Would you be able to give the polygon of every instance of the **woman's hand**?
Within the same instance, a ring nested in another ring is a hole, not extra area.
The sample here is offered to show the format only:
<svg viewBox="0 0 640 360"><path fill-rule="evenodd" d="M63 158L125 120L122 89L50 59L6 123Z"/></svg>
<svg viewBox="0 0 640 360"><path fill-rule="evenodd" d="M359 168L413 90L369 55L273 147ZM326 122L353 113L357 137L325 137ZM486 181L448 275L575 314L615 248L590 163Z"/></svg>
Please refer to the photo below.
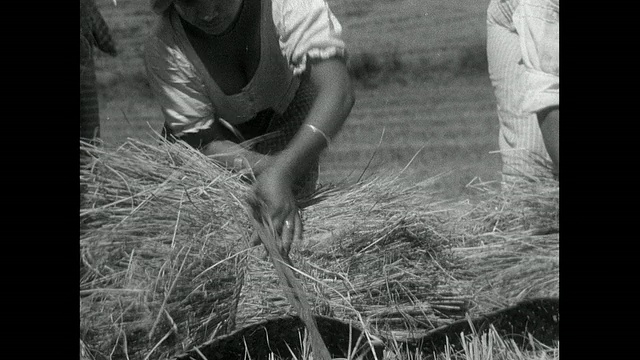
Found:
<svg viewBox="0 0 640 360"><path fill-rule="evenodd" d="M328 145L326 139L304 125L284 150L276 156L269 157L262 169L253 169L257 176L257 181L255 185L256 196L266 205L264 211L281 237L282 243L278 244L283 254L288 254L293 241L302 241L302 223L291 187L295 179L299 178L318 157L321 151ZM354 101L353 89L344 60L335 57L325 60L310 61L309 76L318 93L313 105L304 123L312 125L329 136L335 135L343 124L353 105Z"/></svg>
<svg viewBox="0 0 640 360"><path fill-rule="evenodd" d="M201 149L204 154L213 158L223 166L231 170L242 172L247 172L251 171L256 177L267 169L273 166L276 157L272 155L261 154L246 148L230 141L221 141L217 140L209 143Z"/></svg>
<svg viewBox="0 0 640 360"><path fill-rule="evenodd" d="M260 175L268 169L273 167L275 160L275 156L271 155L264 155L255 153L257 155L253 155L249 161L250 161L251 169L253 173L256 177Z"/></svg>
<svg viewBox="0 0 640 360"><path fill-rule="evenodd" d="M293 177L284 170L273 167L264 170L262 174L257 177L257 181L255 185L255 193L264 205L262 210L271 221L277 234L281 235L281 243L277 245L281 254L285 257L290 252L291 246L294 241L301 241L303 230L299 210L296 204L296 200L292 190Z"/></svg>

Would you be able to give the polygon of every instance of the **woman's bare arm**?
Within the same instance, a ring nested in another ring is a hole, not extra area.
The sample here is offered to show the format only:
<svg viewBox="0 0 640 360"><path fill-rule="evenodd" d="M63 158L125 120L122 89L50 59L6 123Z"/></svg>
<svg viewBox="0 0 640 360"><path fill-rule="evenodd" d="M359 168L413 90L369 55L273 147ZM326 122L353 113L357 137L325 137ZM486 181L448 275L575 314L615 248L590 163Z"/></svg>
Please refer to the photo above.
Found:
<svg viewBox="0 0 640 360"><path fill-rule="evenodd" d="M307 165L313 163L323 149L328 145L322 135L306 125L312 125L323 132L331 138L338 133L351 110L355 101L354 91L344 61L340 58L333 58L317 61L311 64L309 76L312 83L316 86L318 93L313 105L302 127L284 151L274 161L274 171L288 175L292 182L307 171Z"/></svg>
<svg viewBox="0 0 640 360"><path fill-rule="evenodd" d="M277 230L282 229L282 237L281 250L287 254L293 241L302 236L301 225L292 188L294 181L307 171L309 166L318 158L322 150L328 145L324 136L307 125L311 125L320 130L329 137L336 135L350 112L355 101L354 90L344 60L340 58L315 61L311 65L309 76L318 91L317 96L304 124L284 151L277 155L270 164L257 179L256 192L266 205L267 214ZM283 228L285 221L289 226Z"/></svg>

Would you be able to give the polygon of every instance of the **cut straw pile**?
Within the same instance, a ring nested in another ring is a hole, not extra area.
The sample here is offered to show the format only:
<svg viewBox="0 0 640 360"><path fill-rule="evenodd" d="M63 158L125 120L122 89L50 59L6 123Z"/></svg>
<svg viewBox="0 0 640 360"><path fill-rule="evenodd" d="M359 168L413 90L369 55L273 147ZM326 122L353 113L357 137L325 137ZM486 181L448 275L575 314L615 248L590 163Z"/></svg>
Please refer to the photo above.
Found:
<svg viewBox="0 0 640 360"><path fill-rule="evenodd" d="M221 169L201 154L181 144L147 144L137 141L130 141L114 151L83 144L84 149L95 158L81 170L81 185L85 188L81 200L81 280L80 284L81 340L97 357L136 358L160 358L159 354L172 354L194 346L234 327L235 311L243 277L249 228L243 205L237 197L249 191L249 187L235 176Z"/></svg>
<svg viewBox="0 0 640 360"><path fill-rule="evenodd" d="M447 239L437 232L442 211L425 188L408 186L396 177L372 177L356 184L340 186L325 190L323 200L304 210L305 239L301 245L294 248L292 258L300 270L307 292L311 294L317 314L358 322L363 326L374 326L383 329L431 328L451 319L451 315L463 316L469 303L451 279L458 267L451 251L447 250ZM283 315L291 310L276 285L276 279L267 261L256 257L250 262L245 291L239 311L238 323L251 323L264 317L265 313Z"/></svg>
<svg viewBox="0 0 640 360"><path fill-rule="evenodd" d="M447 225L452 229L452 240L454 253L465 260L472 281L470 285L480 311L508 306L527 298L542 297L559 297L559 184L554 179L540 178L534 181L518 182L503 186L500 191L484 183L471 185L480 191L480 200L472 204L467 204L460 209L460 216L451 218Z"/></svg>
<svg viewBox="0 0 640 360"><path fill-rule="evenodd" d="M167 358L235 328L293 312L280 288L272 266L261 247L250 248L251 223L245 202L252 188L237 175L218 167L211 159L181 143L171 144L158 139L152 143L130 140L118 149L82 145L94 158L81 172L81 185L86 189L81 201L81 340L90 353L119 358ZM537 235L536 230L557 228L557 190L550 184L534 189L526 186L503 193L481 185L481 201L445 205L434 200L427 185L411 186L397 176L378 176L350 184L322 187L316 194L300 203L304 210L304 241L294 245L291 256L316 314L358 322L362 328L387 335L389 331L410 333L425 331L464 317L466 312L477 314L535 296L558 296L558 234Z"/></svg>
<svg viewBox="0 0 640 360"><path fill-rule="evenodd" d="M401 339L407 336L417 336L436 327L450 323L468 314L476 316L509 306L529 298L559 296L559 279L558 182L542 179L507 185L500 189L485 183L469 185L479 193L473 202L466 200L455 203L437 203L429 194L429 186L413 186L396 177L373 177L355 184L332 189L330 197L305 211L305 244L294 249L294 261L303 273L307 291L315 295L316 311L320 314L357 322L361 326L383 335ZM247 286L255 286L270 294L252 299L243 297L239 323L252 322L251 316L262 318L266 314L283 314L288 311L287 302L274 285L276 281L268 262L255 257L249 268Z"/></svg>

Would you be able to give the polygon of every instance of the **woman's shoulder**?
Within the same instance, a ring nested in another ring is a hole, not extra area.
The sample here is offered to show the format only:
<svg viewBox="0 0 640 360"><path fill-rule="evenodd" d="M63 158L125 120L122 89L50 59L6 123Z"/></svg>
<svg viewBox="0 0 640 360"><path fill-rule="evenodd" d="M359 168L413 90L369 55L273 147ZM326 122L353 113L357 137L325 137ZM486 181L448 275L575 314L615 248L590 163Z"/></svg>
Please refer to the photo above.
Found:
<svg viewBox="0 0 640 360"><path fill-rule="evenodd" d="M175 39L176 31L174 27L171 22L171 15L169 11L162 15L157 18L148 38L148 42L163 42L167 44L172 44L176 42Z"/></svg>
<svg viewBox="0 0 640 360"><path fill-rule="evenodd" d="M321 22L338 22L332 13L328 3L324 0L260 0L272 3L272 16L278 30L285 33L290 32L292 28L310 23Z"/></svg>
<svg viewBox="0 0 640 360"><path fill-rule="evenodd" d="M177 66L180 63L186 63L186 59L179 44L177 32L177 28L173 25L170 13L167 12L158 18L146 41L145 48L145 54L147 61L156 62L160 60L164 62L170 62Z"/></svg>
<svg viewBox="0 0 640 360"><path fill-rule="evenodd" d="M320 8L324 8L329 6L325 0L260 0L263 1L271 1L272 9L274 17L278 17L285 16L291 13L296 14L303 14L307 13L309 9Z"/></svg>

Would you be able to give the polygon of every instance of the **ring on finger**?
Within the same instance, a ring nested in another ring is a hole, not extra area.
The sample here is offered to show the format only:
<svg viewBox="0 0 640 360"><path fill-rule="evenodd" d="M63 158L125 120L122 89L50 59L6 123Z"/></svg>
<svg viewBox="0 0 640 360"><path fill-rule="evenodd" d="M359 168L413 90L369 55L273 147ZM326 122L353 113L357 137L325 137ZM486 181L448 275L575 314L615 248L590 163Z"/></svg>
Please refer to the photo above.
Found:
<svg viewBox="0 0 640 360"><path fill-rule="evenodd" d="M291 222L288 220L286 220L284 224L284 226L290 228L291 226Z"/></svg>

